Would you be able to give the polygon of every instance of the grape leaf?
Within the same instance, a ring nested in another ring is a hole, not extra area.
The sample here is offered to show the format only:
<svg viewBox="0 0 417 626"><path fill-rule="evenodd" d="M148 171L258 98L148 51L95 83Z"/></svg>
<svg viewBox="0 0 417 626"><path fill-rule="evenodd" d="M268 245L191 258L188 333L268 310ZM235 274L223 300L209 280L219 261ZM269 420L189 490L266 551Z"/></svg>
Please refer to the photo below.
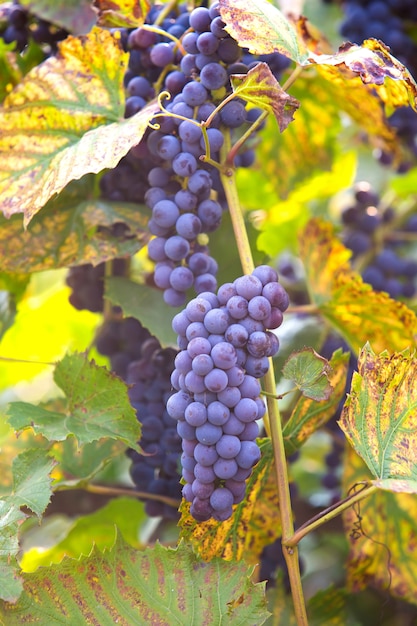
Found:
<svg viewBox="0 0 417 626"><path fill-rule="evenodd" d="M144 508L144 504L136 499L125 497L110 500L105 506L90 514L78 517L67 528L65 533L57 537L57 542L52 545L50 540L47 549L42 543L36 544L36 535L32 543L32 547L24 553L20 561L20 566L24 572L33 572L40 566L46 567L54 563L60 563L65 556L77 559L82 555L89 555L95 545L101 550L113 547L115 540L115 528L129 545L138 548L142 547L138 537L140 528L145 522L147 518Z"/></svg>
<svg viewBox="0 0 417 626"><path fill-rule="evenodd" d="M99 626L112 626L116 623L125 626L139 623L156 624L186 624L214 626L221 623L262 625L268 617L263 583L253 585L249 578L252 569L243 563L228 563L216 558L212 563L202 563L183 542L175 550L156 545L143 551L136 550L118 539L112 551L101 553L96 547L89 557L78 560L66 559L60 564L24 575L24 592L17 604L4 603L0 608L0 616L11 626L26 622L78 624L90 623Z"/></svg>
<svg viewBox="0 0 417 626"><path fill-rule="evenodd" d="M121 27L134 28L143 24L145 18L150 8L151 4L148 0L96 0L95 4L99 12L99 25L105 27Z"/></svg>
<svg viewBox="0 0 417 626"><path fill-rule="evenodd" d="M13 324L15 319L16 309L15 302L13 297L8 291L0 289L0 340L5 333Z"/></svg>
<svg viewBox="0 0 417 626"><path fill-rule="evenodd" d="M18 532L19 526L26 517L20 510L18 506L10 502L10 500L0 500L0 599L10 602L16 601L22 590L22 582L17 573L17 569L16 556L19 550L18 539Z"/></svg>
<svg viewBox="0 0 417 626"><path fill-rule="evenodd" d="M48 456L45 450L37 448L28 450L18 455L13 461L12 469L13 477L13 490L10 499L14 504L27 507L32 511L40 518L49 503L52 492L51 484L52 480L50 475L56 463L55 461Z"/></svg>
<svg viewBox="0 0 417 626"><path fill-rule="evenodd" d="M393 493L380 489L360 502L360 520L357 507L351 507L344 512L343 517L346 535L349 539L350 550L347 565L347 587L354 592L371 587L378 589L400 599L417 604L417 562L415 558L415 539L417 535L417 500L415 494ZM345 459L343 482L345 492L355 484L368 480L372 477L361 458L360 458L349 445Z"/></svg>
<svg viewBox="0 0 417 626"><path fill-rule="evenodd" d="M299 235L300 257L305 266L307 285L311 298L321 312L344 337L354 351L358 351L368 340L377 352L385 349L401 351L414 343L414 338L417 333L417 319L414 313L403 303L393 300L384 292L374 292L370 286L362 281L360 275L350 270L348 259L352 253L335 237L333 226L329 223L314 217Z"/></svg>
<svg viewBox="0 0 417 626"><path fill-rule="evenodd" d="M299 101L284 91L272 73L268 65L262 62L258 64L244 75L233 75L230 77L232 88L234 93L244 100L273 114L277 120L280 131L283 132L293 120L294 113L300 105Z"/></svg>
<svg viewBox="0 0 417 626"><path fill-rule="evenodd" d="M308 609L309 619L311 626L344 626L349 623L346 609L347 607L347 595L344 589L329 587L329 588L318 592L308 600ZM360 626L357 624L351 626Z"/></svg>
<svg viewBox="0 0 417 626"><path fill-rule="evenodd" d="M303 443L319 428L332 418L345 392L346 379L349 357L349 353L342 353L342 350L338 350L333 354L329 363L331 367L331 372L329 376L329 381L333 388L333 392L328 399L317 402L308 398L301 396L297 402L288 420L285 424L283 430L284 441L286 453L290 455L300 448Z"/></svg>
<svg viewBox="0 0 417 626"><path fill-rule="evenodd" d="M299 38L296 30L292 23L285 17L281 11L272 5L266 0L220 0L220 8L221 16L226 25L227 32L243 47L255 54L262 54L274 52L278 52L299 63L303 63L308 55L302 42Z"/></svg>
<svg viewBox="0 0 417 626"><path fill-rule="evenodd" d="M322 72L331 82L336 74L331 68L335 68L342 73L343 78L349 80L348 75L352 73L357 74L365 85L371 85L383 103L387 106L389 111L402 106L412 106L417 112L417 85L407 68L399 61L389 53L389 48L380 41L373 39L367 39L360 46L349 42L343 44L335 55L316 54L312 53L309 60L326 67Z"/></svg>
<svg viewBox="0 0 417 626"><path fill-rule="evenodd" d="M156 108L150 105L129 119L122 119L124 98L123 79L128 55L122 51L117 36L95 27L89 35L77 38L70 36L60 44L60 53L32 70L6 99L0 113L0 208L6 217L23 212L25 226L54 194L59 192L72 180L78 179L88 173L96 173L106 168L114 168L131 147L139 143Z"/></svg>
<svg viewBox="0 0 417 626"><path fill-rule="evenodd" d="M88 33L95 24L97 20L97 13L91 0L20 0L20 4L27 7L35 15L46 21L50 22L63 28L75 35L82 35Z"/></svg>
<svg viewBox="0 0 417 626"><path fill-rule="evenodd" d="M66 415L23 402L14 402L10 404L7 412L10 425L18 431L31 427L36 432L50 440L61 441L73 434L81 445L106 437L123 441L127 445L140 451L137 442L140 438L141 429L134 410L129 401L126 384L106 369L89 361L81 354L66 355L55 367L54 380L64 393L67 399Z"/></svg>
<svg viewBox="0 0 417 626"><path fill-rule="evenodd" d="M16 61L16 56L13 51L14 43L6 44L2 38L0 38L0 75L2 79L0 82L0 101L1 103L21 78L21 73Z"/></svg>
<svg viewBox="0 0 417 626"><path fill-rule="evenodd" d="M331 372L331 367L326 359L318 354L313 348L308 347L291 354L284 365L282 372L284 377L294 382L301 391L303 395L317 401L324 400L328 400L333 390L329 380L329 376Z"/></svg>
<svg viewBox="0 0 417 626"><path fill-rule="evenodd" d="M131 203L107 202L87 198L92 195L93 177L88 175L77 181L70 182L59 195L49 201L41 212L34 216L27 229L23 229L21 218L16 214L8 220L0 215L0 253L3 259L3 269L18 272L33 272L88 263L97 264L113 258L136 253L147 241L149 237L146 227L148 211L139 205ZM125 232L119 237L112 234L112 224L126 224Z"/></svg>
<svg viewBox="0 0 417 626"><path fill-rule="evenodd" d="M386 350L377 356L367 343L358 357L358 371L353 374L351 390L344 406L339 424L354 449L362 458L375 478L374 485L401 492L417 493L417 462L413 453L417 445L417 358L407 350L401 353L389 354Z"/></svg>
<svg viewBox="0 0 417 626"><path fill-rule="evenodd" d="M62 441L58 442L53 445L51 449L51 453L53 457L59 464L55 470L54 475L56 486L69 485L74 488L77 483L81 483L91 479L112 461L124 453L127 448L123 442L110 439L103 439L82 445L80 448L72 436Z"/></svg>
<svg viewBox="0 0 417 626"><path fill-rule="evenodd" d="M136 283L126 278L120 277L108 277L105 281L105 295L112 303L121 307L126 316L132 316L136 318L154 335L155 335L163 346L176 344L176 336L171 327L172 318L178 310L174 308L166 306L163 300L162 293L157 289Z"/></svg>
<svg viewBox="0 0 417 626"><path fill-rule="evenodd" d="M190 504L183 501L180 508L182 514L179 524L181 528L181 536L193 545L195 551L202 558L209 561L215 557L220 557L227 560L239 560L244 559L248 562L257 563L264 546L272 542L280 536L281 529L276 482L273 470L273 453L270 439L264 439L260 444L262 456L247 482L246 497L244 501L234 507L234 513L231 518L223 522L218 522L212 519L206 522L196 522L189 512Z"/></svg>

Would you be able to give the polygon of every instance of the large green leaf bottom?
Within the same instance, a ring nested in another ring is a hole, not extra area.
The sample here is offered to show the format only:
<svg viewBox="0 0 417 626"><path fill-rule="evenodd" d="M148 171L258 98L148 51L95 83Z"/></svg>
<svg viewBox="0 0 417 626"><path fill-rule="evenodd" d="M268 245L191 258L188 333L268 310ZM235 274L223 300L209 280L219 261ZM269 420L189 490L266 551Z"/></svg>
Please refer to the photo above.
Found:
<svg viewBox="0 0 417 626"><path fill-rule="evenodd" d="M263 583L253 584L249 577L253 568L241 563L228 563L218 558L206 564L196 557L188 546L182 543L175 549L166 548L158 544L142 552L131 547L119 538L112 550L103 553L95 548L89 557L78 559L65 559L61 564L46 568L41 568L34 573L24 575L24 591L17 604L5 603L0 604L0 615L8 626L30 624L114 626L142 626L146 624L154 626L177 626L263 625L268 616Z"/></svg>

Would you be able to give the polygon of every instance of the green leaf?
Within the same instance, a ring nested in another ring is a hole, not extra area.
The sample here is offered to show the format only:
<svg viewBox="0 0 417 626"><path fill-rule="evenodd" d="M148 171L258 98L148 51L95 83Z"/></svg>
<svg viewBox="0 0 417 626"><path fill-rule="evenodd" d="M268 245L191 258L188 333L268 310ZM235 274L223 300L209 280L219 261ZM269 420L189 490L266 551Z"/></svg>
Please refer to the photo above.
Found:
<svg viewBox="0 0 417 626"><path fill-rule="evenodd" d="M88 33L95 24L97 20L97 13L92 4L91 0L20 0L20 4L29 8L30 12L44 20L61 27L75 35L82 35Z"/></svg>
<svg viewBox="0 0 417 626"><path fill-rule="evenodd" d="M294 113L301 104L296 99L285 92L281 87L267 64L262 62L258 64L245 75L232 75L230 79L234 93L246 101L269 112L274 114L281 132L285 130L293 119Z"/></svg>
<svg viewBox="0 0 417 626"><path fill-rule="evenodd" d="M176 336L171 327L172 318L179 309L168 307L165 303L160 290L136 283L126 278L120 277L110 277L105 280L105 297L109 299L113 304L121 307L125 315L137 318L152 334L158 338L162 346L171 345L176 343Z"/></svg>
<svg viewBox="0 0 417 626"><path fill-rule="evenodd" d="M0 101L1 103L21 78L19 68L16 61L16 56L13 51L14 47L14 43L6 44L2 38L0 38L0 74L1 78L0 85Z"/></svg>
<svg viewBox="0 0 417 626"><path fill-rule="evenodd" d="M79 447L76 441L73 437L69 437L63 441L55 443L51 451L54 458L59 464L54 473L55 480L55 484L59 486L70 484L73 489L75 484L86 480L90 480L110 463L125 453L126 447L123 442L110 439L104 439L87 443Z"/></svg>
<svg viewBox="0 0 417 626"><path fill-rule="evenodd" d="M309 599L308 606L308 612L311 626L346 626L348 622L346 607L346 591L343 589L337 589L331 586L330 588L317 592L314 596ZM352 624L352 626L360 626L358 625Z"/></svg>
<svg viewBox="0 0 417 626"><path fill-rule="evenodd" d="M11 496L7 499L19 506L26 506L40 518L49 503L52 492L51 484L52 480L50 475L56 463L55 461L48 456L46 451L41 449L31 449L22 453L15 458L12 465L13 477L13 491Z"/></svg>
<svg viewBox="0 0 417 626"><path fill-rule="evenodd" d="M4 290L0 290L0 341L4 334L13 324L15 319L16 309L15 303L13 298L9 292Z"/></svg>
<svg viewBox="0 0 417 626"><path fill-rule="evenodd" d="M47 569L41 567L36 573L24 575L24 592L16 606L5 602L0 609L0 615L9 626L25 623L82 624L90 622L104 626L142 624L187 624L213 626L221 623L262 625L268 617L263 584L254 585L249 579L251 571L244 563L227 563L218 558L208 564L201 562L184 543L174 550L157 545L142 552L132 548L119 539L111 551L102 553L95 548L91 556L77 560L67 559L60 564Z"/></svg>
<svg viewBox="0 0 417 626"><path fill-rule="evenodd" d="M3 269L18 272L33 272L88 263L96 264L117 257L135 254L146 242L149 236L146 229L149 211L144 207L133 203L109 202L93 199L94 176L88 175L77 181L72 182L55 198L49 201L41 212L34 217L25 231L20 216L16 215L8 220L0 215L0 253L3 259ZM122 236L113 236L111 226L121 223L126 224L126 229Z"/></svg>
<svg viewBox="0 0 417 626"><path fill-rule="evenodd" d="M221 16L226 25L226 30L242 47L247 48L254 54L262 54L278 52L301 64L307 59L308 55L302 42L298 37L296 30L291 22L275 7L266 0L220 0L220 8Z"/></svg>
<svg viewBox="0 0 417 626"><path fill-rule="evenodd" d="M141 431L135 412L130 403L125 383L106 369L89 361L81 354L66 355L57 365L54 372L54 380L64 393L67 399L66 415L46 410L41 407L22 402L10 403L8 410L9 422L14 429L21 430L31 427L35 432L53 441L60 441L73 434L81 445L106 437L123 441L127 446L140 450L137 445Z"/></svg>
<svg viewBox="0 0 417 626"><path fill-rule="evenodd" d="M18 539L18 532L19 526L26 517L17 506L6 500L0 500L0 599L14 602L19 596L22 590L22 583L17 575L16 560L15 558L19 550Z"/></svg>
<svg viewBox="0 0 417 626"><path fill-rule="evenodd" d="M286 362L283 368L282 373L284 377L294 382L304 396L317 401L328 400L333 390L329 380L329 376L331 368L326 358L320 356L313 348L305 348L297 352L292 353Z"/></svg>
<svg viewBox="0 0 417 626"><path fill-rule="evenodd" d="M144 510L144 505L136 499L124 497L110 500L107 504L91 514L79 517L67 528L67 532L53 545L47 548L42 543L36 544L36 536L32 543L32 547L24 553L20 561L20 566L24 572L33 572L40 566L46 567L54 563L60 563L65 556L77 559L82 555L89 555L95 546L101 550L113 547L115 540L115 531L119 532L126 542L139 549L141 545L138 539L140 528L148 518Z"/></svg>
<svg viewBox="0 0 417 626"><path fill-rule="evenodd" d="M76 38L71 36L61 43L59 55L50 58L32 70L6 99L0 114L0 208L6 217L23 212L25 226L54 194L58 193L72 180L76 180L88 173L97 173L106 168L114 168L131 147L139 143L157 106L149 105L131 118L123 119L124 107L124 92L123 81L128 55L122 51L118 35L94 27L90 34Z"/></svg>
<svg viewBox="0 0 417 626"><path fill-rule="evenodd" d="M308 398L301 396L297 402L288 421L284 424L283 433L286 453L290 455L300 448L303 443L319 428L324 425L327 421L333 417L340 401L345 393L346 378L349 359L349 353L343 353L340 348L333 354L329 364L331 368L331 372L329 376L329 381L333 388L333 392L328 399L317 402Z"/></svg>
<svg viewBox="0 0 417 626"><path fill-rule="evenodd" d="M358 357L358 371L353 374L351 390L342 412L339 424L354 449L362 458L375 478L374 484L388 490L390 485L397 492L417 493L417 460L415 454L417 447L417 358L407 350L401 353L389 354L386 350L377 356L367 343Z"/></svg>

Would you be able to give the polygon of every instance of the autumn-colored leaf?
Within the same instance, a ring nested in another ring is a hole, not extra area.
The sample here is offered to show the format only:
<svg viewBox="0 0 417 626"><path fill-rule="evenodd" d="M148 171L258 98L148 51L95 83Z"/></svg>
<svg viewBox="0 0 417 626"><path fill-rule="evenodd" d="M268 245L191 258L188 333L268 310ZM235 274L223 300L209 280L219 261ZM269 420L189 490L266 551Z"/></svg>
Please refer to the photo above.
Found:
<svg viewBox="0 0 417 626"><path fill-rule="evenodd" d="M282 372L284 377L294 382L304 396L317 401L328 400L333 390L329 380L331 372L331 367L326 359L318 354L313 348L307 347L291 354L285 363Z"/></svg>
<svg viewBox="0 0 417 626"><path fill-rule="evenodd" d="M31 13L46 21L59 26L65 29L74 35L82 35L88 33L96 23L97 19L97 11L94 9L92 0L20 0L20 4L27 7Z"/></svg>
<svg viewBox="0 0 417 626"><path fill-rule="evenodd" d="M411 105L417 112L417 85L410 73L403 64L390 54L386 45L375 39L367 39L360 46L349 42L342 45L335 55L312 54L309 60L325 66L330 78L329 66L337 67L342 66L360 77L363 83L372 85L383 103L390 109ZM343 76L347 77L345 71Z"/></svg>
<svg viewBox="0 0 417 626"><path fill-rule="evenodd" d="M417 333L417 317L404 303L393 300L384 292L374 292L370 286L362 281L360 275L350 270L348 259L352 253L335 237L334 228L330 223L317 219L311 219L299 237L300 256L305 266L308 289L313 302L317 305L320 311L345 338L349 345L358 352L368 340L377 352L384 350L400 351L414 344Z"/></svg>
<svg viewBox="0 0 417 626"><path fill-rule="evenodd" d="M98 24L103 27L119 27L134 28L143 24L146 16L150 8L151 4L149 0L95 0L95 6L97 7L99 14Z"/></svg>
<svg viewBox="0 0 417 626"><path fill-rule="evenodd" d="M393 493L379 489L375 493L362 500L359 507L348 508L343 515L345 531L349 541L350 551L347 563L347 585L350 591L356 592L372 587L406 601L417 604L417 562L415 556L417 545L417 500L415 494ZM343 483L346 492L357 483L373 478L360 458L349 445L345 459Z"/></svg>
<svg viewBox="0 0 417 626"><path fill-rule="evenodd" d="M351 390L344 406L339 424L354 449L362 458L375 478L374 484L387 489L390 485L396 491L417 492L417 462L414 453L417 447L417 358L407 350L401 353L390 354L385 351L377 356L367 343L358 357L358 371L353 374Z"/></svg>
<svg viewBox="0 0 417 626"><path fill-rule="evenodd" d="M340 349L333 354L329 364L331 368L331 372L329 375L329 382L333 388L333 392L328 399L318 402L302 396L298 400L288 420L284 425L283 432L286 453L290 455L300 448L303 443L319 428L332 418L345 391L347 370L349 358L349 353L343 353Z"/></svg>
<svg viewBox="0 0 417 626"><path fill-rule="evenodd" d="M25 231L20 216L16 215L7 220L0 215L0 251L3 261L4 271L31 272L89 263L96 264L115 258L136 253L148 240L147 224L149 211L143 206L131 203L101 201L93 198L94 176L87 176L78 181L73 181L55 198L51 199L40 213L33 218ZM115 223L125 225L122 235L113 234L112 227Z"/></svg>
<svg viewBox="0 0 417 626"><path fill-rule="evenodd" d="M102 553L96 547L89 556L78 560L66 558L62 563L24 575L24 592L17 604L3 603L0 607L0 616L8 626L19 626L23 623L54 624L90 624L94 626L131 626L135 624L169 625L174 624L204 624L208 626L215 626L222 623L263 625L269 614L266 608L264 584L253 584L249 577L252 569L243 563L230 563L217 559L211 563L204 563L195 556L190 548L182 543L175 549L166 548L158 544L143 551L134 549L119 538L112 550Z"/></svg>
<svg viewBox="0 0 417 626"><path fill-rule="evenodd" d="M300 103L282 89L267 64L262 62L258 64L245 75L231 75L231 82L234 93L246 101L269 112L274 114L281 132L285 130L293 119L294 112L298 109Z"/></svg>
<svg viewBox="0 0 417 626"><path fill-rule="evenodd" d="M16 54L13 52L14 44L6 44L2 38L0 38L0 74L1 78L0 87L0 104L11 91L21 78L21 74L16 59Z"/></svg>
<svg viewBox="0 0 417 626"><path fill-rule="evenodd" d="M182 516L180 522L182 537L192 544L197 554L206 561L210 561L215 557L220 557L227 560L239 560L244 559L248 562L256 563L264 546L272 542L280 536L280 520L277 490L275 477L273 473L273 456L272 447L269 439L265 439L261 445L262 457L248 480L245 500L234 508L234 513L231 518L223 522L212 520L205 522L196 522L189 513L190 505L183 500L180 509Z"/></svg>
<svg viewBox="0 0 417 626"><path fill-rule="evenodd" d="M292 23L284 16L282 12L266 0L220 0L220 8L221 16L225 23L227 32L238 41L239 45L248 49L255 54L262 54L274 52L278 52L299 63L304 62L308 56L304 48L302 41L298 38L296 30Z"/></svg>
<svg viewBox="0 0 417 626"><path fill-rule="evenodd" d="M155 110L151 105L129 119L123 119L124 98L123 81L128 55L122 51L118 37L96 27L89 35L77 38L69 37L60 44L59 54L33 69L6 99L0 113L0 208L7 218L16 213L24 213L24 221L26 225L54 194L58 193L72 180L78 179L90 172L96 173L106 168L114 168L131 147L139 143Z"/></svg>

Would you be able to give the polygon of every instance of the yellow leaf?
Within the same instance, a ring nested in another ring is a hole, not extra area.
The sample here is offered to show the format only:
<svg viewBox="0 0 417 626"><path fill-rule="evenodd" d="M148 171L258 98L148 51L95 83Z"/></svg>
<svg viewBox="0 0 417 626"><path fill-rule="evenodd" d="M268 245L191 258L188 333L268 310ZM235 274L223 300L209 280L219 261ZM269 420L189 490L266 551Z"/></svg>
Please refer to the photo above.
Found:
<svg viewBox="0 0 417 626"><path fill-rule="evenodd" d="M128 56L122 51L118 38L107 31L96 28L87 36L69 37L61 43L59 54L33 69L6 99L0 113L0 207L6 217L23 212L26 225L54 194L58 193L72 180L78 179L90 172L96 173L105 168L113 168L132 146L139 143L156 108L148 107L127 120L123 120L123 78Z"/></svg>
<svg viewBox="0 0 417 626"><path fill-rule="evenodd" d="M374 483L387 489L389 485L397 491L406 490L412 493L416 485L406 484L407 480L417 482L417 461L415 455L417 447L417 358L407 350L402 353L389 354L385 351L377 356L367 343L360 354L358 360L358 371L353 374L351 390L342 412L339 424L356 452L362 457L374 477L382 479ZM395 479L387 481L383 479Z"/></svg>
<svg viewBox="0 0 417 626"><path fill-rule="evenodd" d="M372 587L417 605L417 561L415 557L417 530L417 500L415 495L378 490L374 494L361 501L360 507L350 507L343 515L345 529L350 545L350 550L347 565L347 585L350 590L355 592ZM346 491L359 481L369 481L370 475L363 462L349 445L345 462L343 483Z"/></svg>
<svg viewBox="0 0 417 626"><path fill-rule="evenodd" d="M313 218L300 235L299 242L300 255L306 270L307 283L311 298L321 312L344 337L355 351L359 351L368 340L377 352L381 352L385 349L392 351L400 351L415 344L415 338L417 334L417 317L404 303L393 300L384 292L374 292L370 286L362 281L360 275L350 270L348 259L352 253L336 238L332 224Z"/></svg>
<svg viewBox="0 0 417 626"><path fill-rule="evenodd" d="M312 54L309 60L326 67L328 72L331 65L341 70L344 77L348 78L347 69L351 73L358 75L364 84L372 86L384 104L393 109L410 105L417 111L417 86L410 73L404 65L389 53L389 48L380 41L373 39L367 39L360 46L348 42L341 46L338 53L332 55Z"/></svg>
<svg viewBox="0 0 417 626"><path fill-rule="evenodd" d="M245 500L234 508L234 514L230 519L223 522L212 520L205 522L196 522L189 513L190 505L183 500L180 509L182 514L180 524L182 531L181 535L193 545L194 549L200 557L207 561L217 556L227 560L239 560L244 559L249 563L257 563L263 547L280 537L281 531L277 489L273 465L272 448L270 440L266 439L261 444L262 457L247 482L247 496Z"/></svg>
<svg viewBox="0 0 417 626"><path fill-rule="evenodd" d="M107 27L122 27L133 28L139 26L144 23L144 19L149 10L151 5L149 0L96 0L95 4L99 12L99 18L98 22L100 26Z"/></svg>

